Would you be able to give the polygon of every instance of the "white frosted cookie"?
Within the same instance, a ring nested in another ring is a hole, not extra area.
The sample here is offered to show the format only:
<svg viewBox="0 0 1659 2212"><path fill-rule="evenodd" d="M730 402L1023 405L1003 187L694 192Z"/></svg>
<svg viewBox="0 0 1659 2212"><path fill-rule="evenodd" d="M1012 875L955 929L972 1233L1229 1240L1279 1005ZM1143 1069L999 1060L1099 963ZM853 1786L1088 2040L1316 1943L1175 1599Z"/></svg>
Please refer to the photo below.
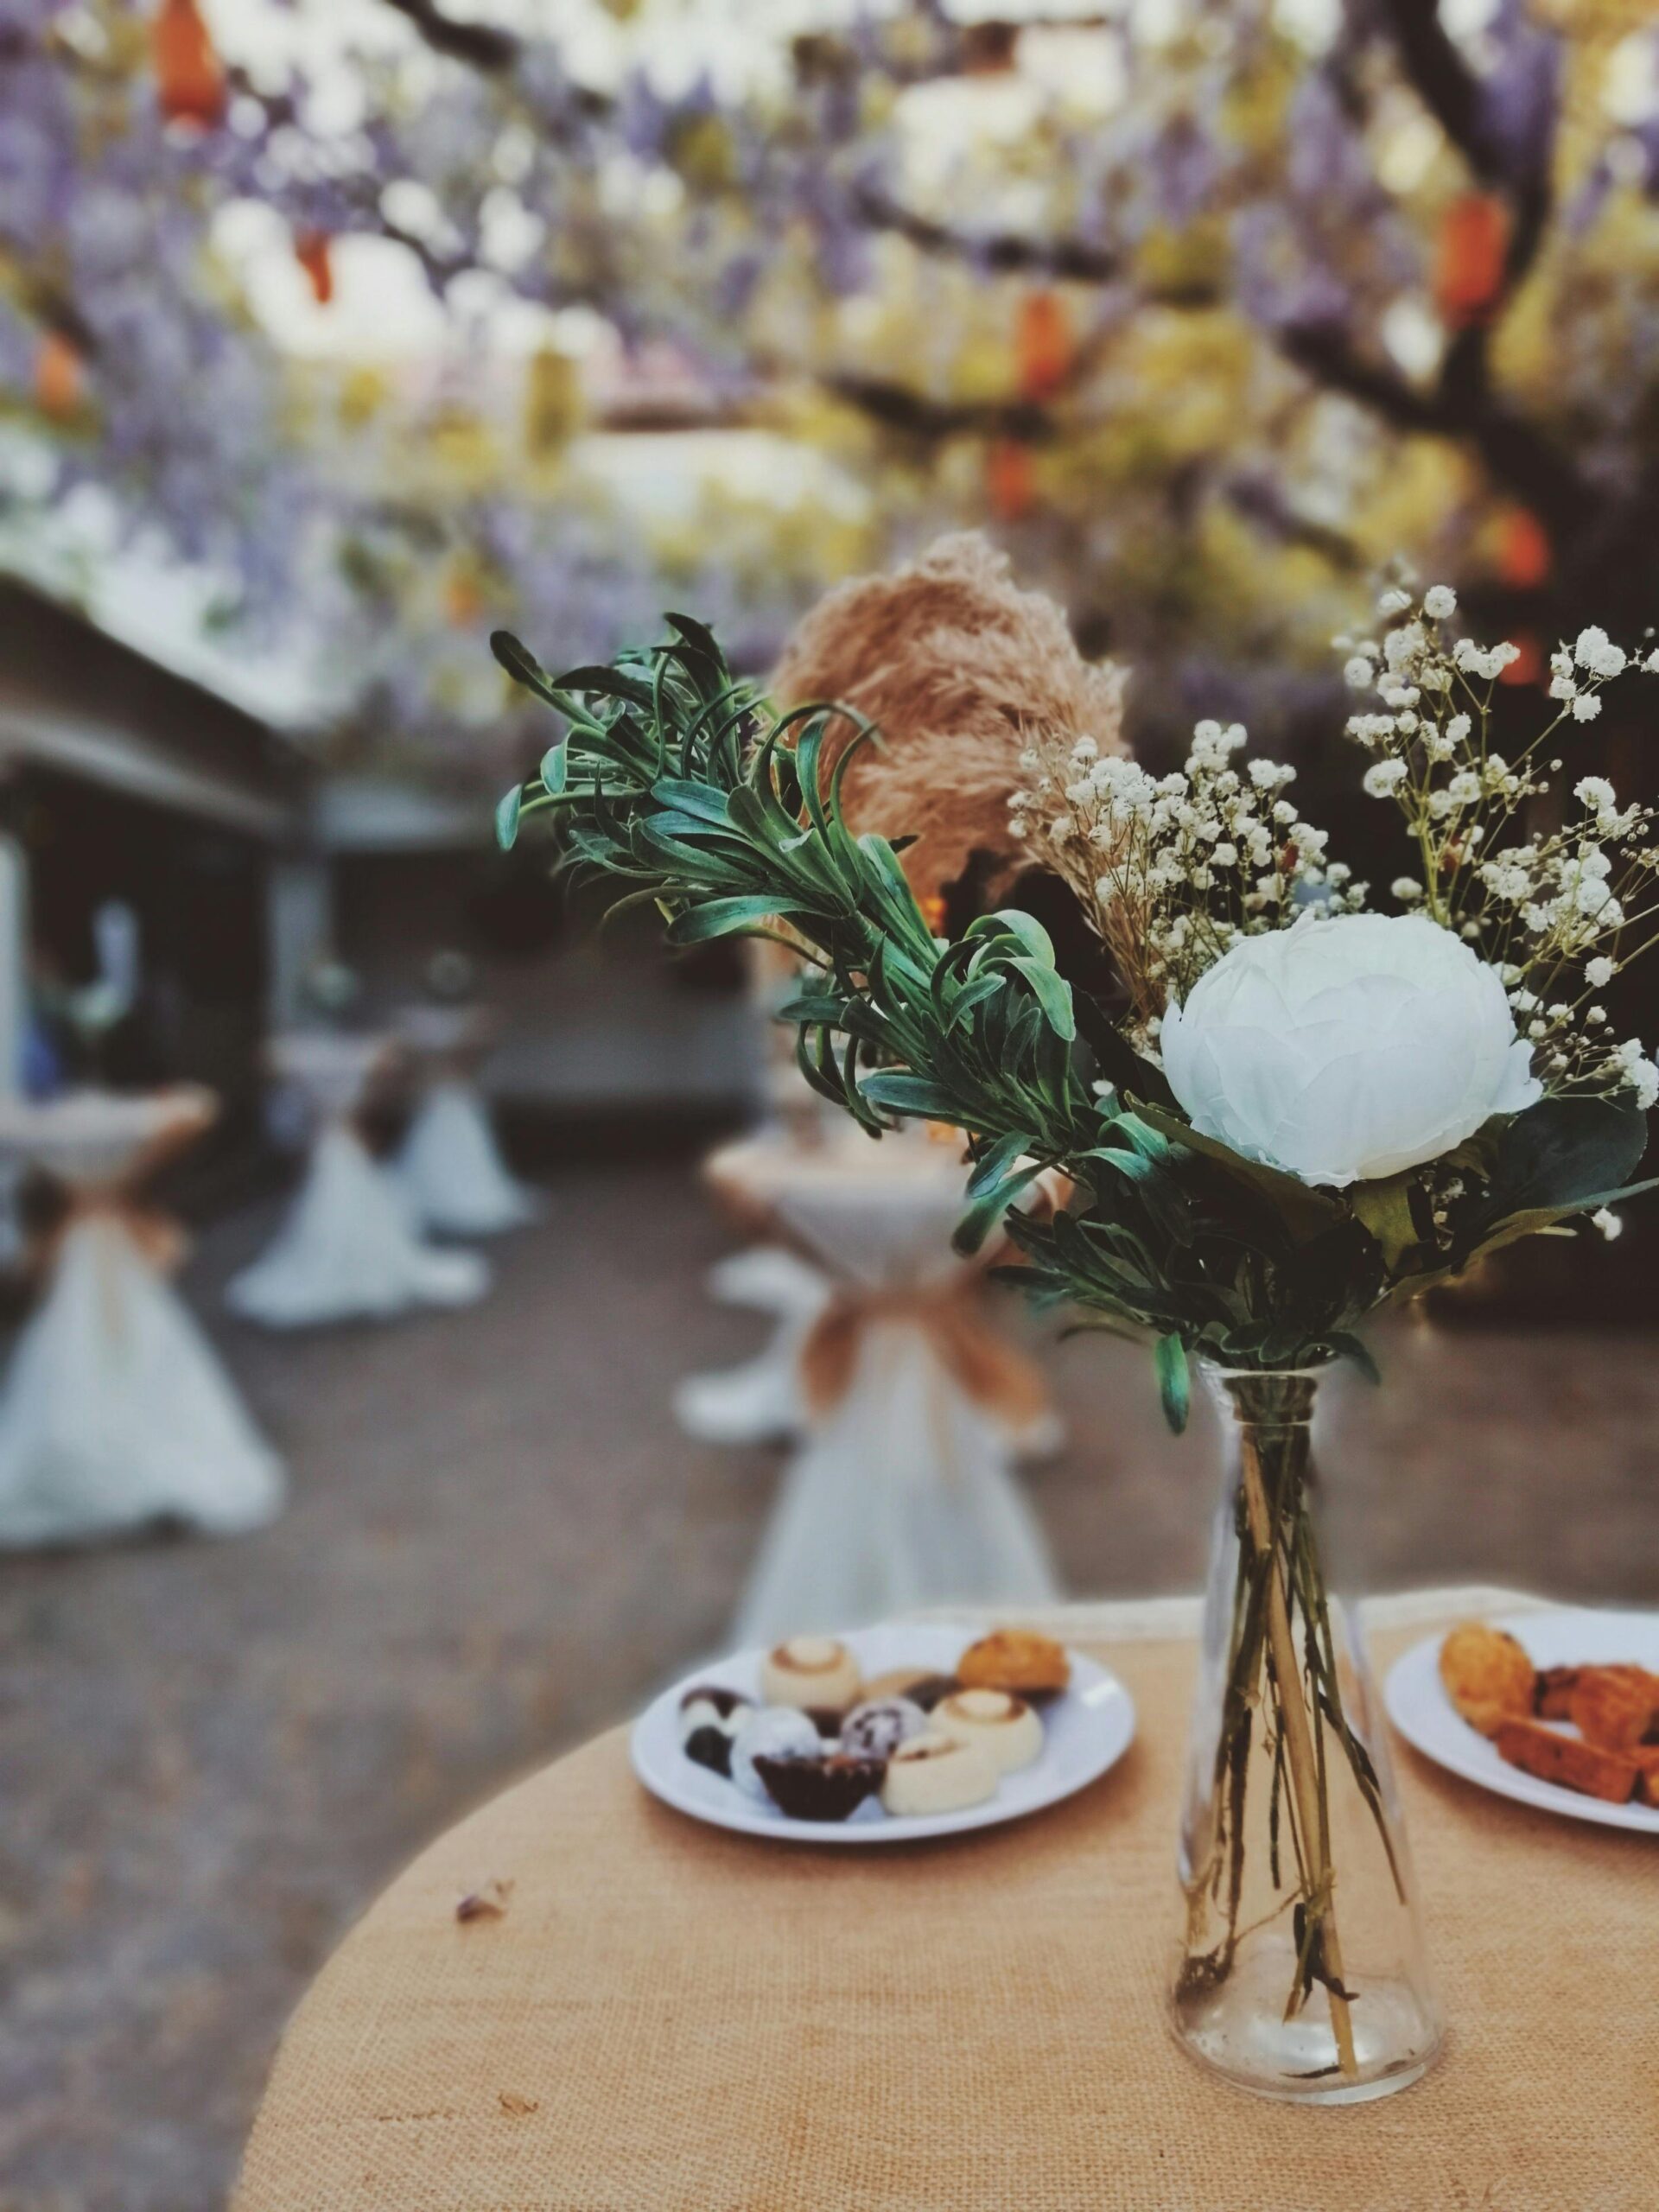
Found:
<svg viewBox="0 0 1659 2212"><path fill-rule="evenodd" d="M991 1757L999 1773L1011 1773L1033 1764L1041 1755L1045 1743L1044 1727L1035 1711L1021 1699L1001 1689L971 1688L955 1693L940 1702L931 1716L931 1728L956 1741L982 1745Z"/></svg>
<svg viewBox="0 0 1659 2212"><path fill-rule="evenodd" d="M848 1648L836 1639L822 1637L797 1637L782 1643L767 1654L761 1669L761 1693L766 1704L841 1713L856 1701L861 1687L858 1665Z"/></svg>
<svg viewBox="0 0 1659 2212"><path fill-rule="evenodd" d="M886 1811L895 1816L933 1815L959 1810L989 1799L995 1792L999 1776L994 1759L982 1745L958 1741L931 1729L900 1744L890 1757L880 1797Z"/></svg>

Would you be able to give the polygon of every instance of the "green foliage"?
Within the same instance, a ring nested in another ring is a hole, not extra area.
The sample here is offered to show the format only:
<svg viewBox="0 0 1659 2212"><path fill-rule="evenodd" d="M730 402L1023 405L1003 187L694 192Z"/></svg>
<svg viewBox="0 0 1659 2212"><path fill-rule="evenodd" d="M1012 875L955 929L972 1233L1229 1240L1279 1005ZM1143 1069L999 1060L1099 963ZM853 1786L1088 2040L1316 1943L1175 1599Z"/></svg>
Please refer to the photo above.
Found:
<svg viewBox="0 0 1659 2212"><path fill-rule="evenodd" d="M712 634L689 617L669 615L671 640L554 680L505 632L492 641L503 667L568 721L534 780L503 798L496 823L504 846L538 812L555 816L563 864L610 878L661 910L671 942L683 946L734 935L783 935L816 972L780 1017L794 1025L804 1077L875 1135L906 1115L946 1121L966 1131L974 1163L956 1246L970 1253L1001 1224L1023 1257L1001 1272L1039 1300L1149 1342L1170 1425L1185 1425L1192 1356L1236 1369L1268 1370L1351 1358L1374 1373L1354 1329L1380 1303L1455 1275L1494 1247L1646 1187L1629 1181L1646 1141L1645 1116L1604 1097L1554 1098L1481 1131L1451 1159L1466 1190L1437 1217L1421 1171L1343 1192L1313 1188L1189 1128L1161 1076L1058 971L1050 938L1032 916L1010 909L976 918L955 944L933 938L887 841L848 830L839 786L857 744L880 741L857 715L858 735L827 779L819 769L828 704L773 716L755 689L733 677ZM1072 1194L1059 1211L1013 1205L1049 1169L1068 1177Z"/></svg>

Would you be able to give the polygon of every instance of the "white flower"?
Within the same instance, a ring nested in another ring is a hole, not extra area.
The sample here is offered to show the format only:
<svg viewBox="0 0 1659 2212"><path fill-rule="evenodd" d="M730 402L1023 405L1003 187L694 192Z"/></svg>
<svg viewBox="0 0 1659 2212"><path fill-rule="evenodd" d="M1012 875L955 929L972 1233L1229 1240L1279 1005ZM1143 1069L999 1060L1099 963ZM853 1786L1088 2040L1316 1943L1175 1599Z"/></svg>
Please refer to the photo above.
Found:
<svg viewBox="0 0 1659 2212"><path fill-rule="evenodd" d="M1407 905L1421 902L1424 895L1423 887L1416 879L1408 876L1401 876L1392 882L1390 888L1393 897Z"/></svg>
<svg viewBox="0 0 1659 2212"><path fill-rule="evenodd" d="M1593 988L1603 988L1611 980L1615 972L1614 962L1609 957L1599 955L1586 963L1585 973L1586 982Z"/></svg>
<svg viewBox="0 0 1659 2212"><path fill-rule="evenodd" d="M1407 610L1411 603L1410 594L1396 587L1387 589L1380 596L1376 604L1376 613L1379 618L1386 620Z"/></svg>
<svg viewBox="0 0 1659 2212"><path fill-rule="evenodd" d="M1597 1211L1592 1217L1592 1224L1607 1242L1614 1241L1622 1232L1624 1224L1620 1217L1609 1209L1605 1207Z"/></svg>
<svg viewBox="0 0 1659 2212"><path fill-rule="evenodd" d="M1607 678L1618 677L1625 666L1626 656L1622 649L1611 643L1605 631L1599 626L1589 626L1581 631L1574 645L1573 656L1578 664L1595 675Z"/></svg>
<svg viewBox="0 0 1659 2212"><path fill-rule="evenodd" d="M1305 921L1292 929L1241 939L1194 984L1183 1006L1168 1007L1161 1043L1166 1074L1196 1129L1313 1184L1337 1185L1390 1175L1436 1157L1461 1142L1494 1113L1519 1111L1541 1095L1496 972L1457 938L1422 915L1360 915Z"/></svg>
<svg viewBox="0 0 1659 2212"><path fill-rule="evenodd" d="M1573 702L1573 717L1582 722L1586 722L1599 716L1602 710L1601 701L1595 694L1580 694Z"/></svg>
<svg viewBox="0 0 1659 2212"><path fill-rule="evenodd" d="M1424 596L1423 606L1425 613L1434 620L1443 620L1450 618L1456 611L1457 602L1455 592L1445 584L1429 587Z"/></svg>
<svg viewBox="0 0 1659 2212"><path fill-rule="evenodd" d="M1357 656L1348 659L1344 671L1344 682L1351 689L1357 690L1368 689L1374 680L1375 671L1370 659Z"/></svg>
<svg viewBox="0 0 1659 2212"><path fill-rule="evenodd" d="M1367 794L1375 798L1385 798L1393 793L1406 779L1408 772L1406 763L1392 759L1376 763L1366 771L1362 781L1362 787Z"/></svg>
<svg viewBox="0 0 1659 2212"><path fill-rule="evenodd" d="M1575 784L1573 795L1588 810L1598 812L1614 804L1616 798L1615 790L1611 782L1601 777L1586 776Z"/></svg>

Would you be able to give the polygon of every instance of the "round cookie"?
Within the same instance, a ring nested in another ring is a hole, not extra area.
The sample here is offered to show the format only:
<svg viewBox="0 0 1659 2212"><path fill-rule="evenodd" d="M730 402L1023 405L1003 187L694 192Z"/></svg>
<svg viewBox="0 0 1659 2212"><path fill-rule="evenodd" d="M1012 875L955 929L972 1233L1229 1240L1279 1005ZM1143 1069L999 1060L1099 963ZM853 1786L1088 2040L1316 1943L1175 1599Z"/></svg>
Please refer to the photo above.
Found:
<svg viewBox="0 0 1659 2212"><path fill-rule="evenodd" d="M1036 1762L1045 1747L1045 1736L1041 1720L1024 1700L1001 1690L972 1688L962 1690L941 1701L931 1717L931 1727L957 1741L982 1745L992 1757L1000 1775L1014 1772Z"/></svg>
<svg viewBox="0 0 1659 2212"><path fill-rule="evenodd" d="M844 1821L880 1786L885 1763L878 1758L830 1755L821 1758L775 1758L761 1752L753 1758L755 1772L775 1803L790 1818L818 1822L839 1822Z"/></svg>
<svg viewBox="0 0 1659 2212"><path fill-rule="evenodd" d="M931 1729L901 1744L888 1762L881 1797L885 1810L897 1817L937 1815L963 1809L989 1799L997 1790L998 1771L990 1753L979 1744L960 1742Z"/></svg>
<svg viewBox="0 0 1659 2212"><path fill-rule="evenodd" d="M761 1693L766 1705L842 1713L858 1700L861 1686L860 1670L850 1651L837 1639L822 1637L796 1637L779 1644L766 1655L761 1668Z"/></svg>

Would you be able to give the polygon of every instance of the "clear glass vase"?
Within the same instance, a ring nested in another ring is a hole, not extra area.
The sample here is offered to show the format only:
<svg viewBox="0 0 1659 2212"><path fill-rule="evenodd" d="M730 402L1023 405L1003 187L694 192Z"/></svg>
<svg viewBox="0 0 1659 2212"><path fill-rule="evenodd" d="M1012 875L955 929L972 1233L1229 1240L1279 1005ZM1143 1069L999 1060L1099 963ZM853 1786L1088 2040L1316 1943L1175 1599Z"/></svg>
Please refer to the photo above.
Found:
<svg viewBox="0 0 1659 2212"><path fill-rule="evenodd" d="M1317 1371L1227 1372L1208 1375L1224 1421L1227 1465L1214 1530L1180 1843L1186 1922L1170 1999L1175 2035L1196 2057L1239 2086L1265 2095L1313 2103L1354 2102L1382 2095L1415 2082L1433 2062L1442 2034L1439 2009L1425 1967L1414 1885L1378 1699L1351 1606L1325 1583L1313 1445Z"/></svg>

